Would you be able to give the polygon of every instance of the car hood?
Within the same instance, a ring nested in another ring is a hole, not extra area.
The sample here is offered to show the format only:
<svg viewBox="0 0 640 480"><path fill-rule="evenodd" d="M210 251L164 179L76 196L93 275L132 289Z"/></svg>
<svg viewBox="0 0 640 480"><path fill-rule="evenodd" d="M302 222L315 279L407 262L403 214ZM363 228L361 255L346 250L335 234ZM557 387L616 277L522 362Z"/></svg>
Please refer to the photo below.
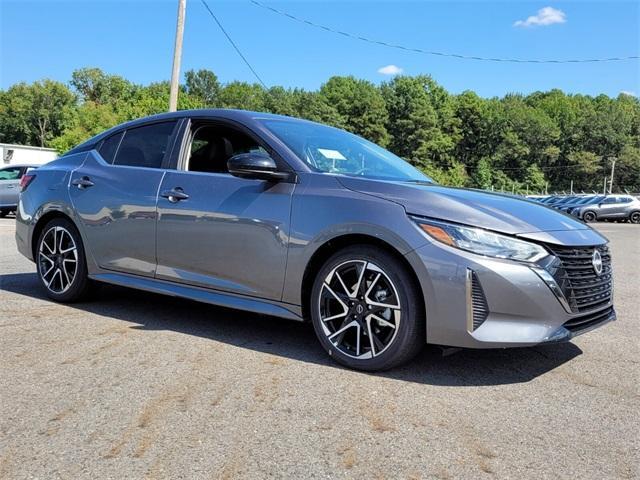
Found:
<svg viewBox="0 0 640 480"><path fill-rule="evenodd" d="M348 189L386 199L403 205L407 213L469 225L536 240L562 244L579 245L604 243L606 239L582 222L568 215L536 202L507 195L468 189L445 187L433 184L353 178L344 176L339 178L340 183Z"/></svg>

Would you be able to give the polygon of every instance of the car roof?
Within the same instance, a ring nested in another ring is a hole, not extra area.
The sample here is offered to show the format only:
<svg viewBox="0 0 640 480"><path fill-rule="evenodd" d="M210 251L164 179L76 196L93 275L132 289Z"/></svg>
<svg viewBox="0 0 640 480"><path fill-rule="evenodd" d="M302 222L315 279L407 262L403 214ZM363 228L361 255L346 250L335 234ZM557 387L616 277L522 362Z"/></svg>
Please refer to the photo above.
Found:
<svg viewBox="0 0 640 480"><path fill-rule="evenodd" d="M277 120L284 120L308 123L315 123L301 118L262 112L234 109L193 109L191 110L182 110L174 112L169 112L157 114L136 119L117 125L87 140L65 153L67 155L84 150L85 146L94 144L106 137L117 131L131 128L151 122L167 120L177 120L189 117L224 119L246 123L250 123L256 120L270 119Z"/></svg>

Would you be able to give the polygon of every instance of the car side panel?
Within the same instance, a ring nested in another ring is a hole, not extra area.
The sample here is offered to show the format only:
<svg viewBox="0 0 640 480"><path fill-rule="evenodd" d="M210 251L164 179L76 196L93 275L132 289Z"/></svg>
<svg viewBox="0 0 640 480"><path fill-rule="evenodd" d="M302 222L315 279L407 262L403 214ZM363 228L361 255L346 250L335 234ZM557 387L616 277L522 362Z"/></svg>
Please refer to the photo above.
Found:
<svg viewBox="0 0 640 480"><path fill-rule="evenodd" d="M70 185L69 190L73 206L79 220L78 225L85 237L97 264L104 269L154 277L156 266L155 237L157 192L165 171L161 169L120 166L113 166L106 163L94 149L88 152L85 163L73 172L70 181L86 177L95 184L85 189Z"/></svg>
<svg viewBox="0 0 640 480"><path fill-rule="evenodd" d="M11 207L15 208L18 202L19 192L20 176L18 179L8 180L0 180L0 207ZM21 169L21 176L25 169Z"/></svg>
<svg viewBox="0 0 640 480"><path fill-rule="evenodd" d="M401 205L381 198L349 190L343 187L334 176L325 174L304 173L299 175L300 183L293 196L291 219L291 234L284 291L282 301L300 306L303 300L301 296L304 274L309 262L318 249L331 239L352 234L366 235L386 242L402 255L428 242L409 218Z"/></svg>
<svg viewBox="0 0 640 480"><path fill-rule="evenodd" d="M157 278L187 284L274 300L281 300L286 265L291 199L296 184L283 182L278 183L237 178L227 174L175 171L166 173L160 192L180 187L190 198L174 203L161 196L158 201L157 246Z"/></svg>
<svg viewBox="0 0 640 480"><path fill-rule="evenodd" d="M77 223L77 218L73 209L69 195L68 188L71 172L83 163L86 152L67 156L51 162L44 167L38 168L35 173L36 177L25 192L20 194L16 213L16 242L19 252L33 261L33 254L32 250L34 229L39 220L45 215L52 212L58 212L67 216ZM87 239L83 237L83 244L87 245ZM92 259L88 259L90 266Z"/></svg>

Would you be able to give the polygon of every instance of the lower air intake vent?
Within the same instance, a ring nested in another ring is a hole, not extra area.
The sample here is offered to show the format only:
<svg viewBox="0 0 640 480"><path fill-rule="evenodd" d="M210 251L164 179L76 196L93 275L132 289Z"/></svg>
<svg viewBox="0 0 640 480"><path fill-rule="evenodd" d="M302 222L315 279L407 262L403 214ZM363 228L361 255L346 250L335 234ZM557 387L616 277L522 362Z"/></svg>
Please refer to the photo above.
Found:
<svg viewBox="0 0 640 480"><path fill-rule="evenodd" d="M471 331L474 331L484 323L488 316L489 310L483 290L475 272L469 270L470 278L470 306L471 310L470 315L470 323Z"/></svg>

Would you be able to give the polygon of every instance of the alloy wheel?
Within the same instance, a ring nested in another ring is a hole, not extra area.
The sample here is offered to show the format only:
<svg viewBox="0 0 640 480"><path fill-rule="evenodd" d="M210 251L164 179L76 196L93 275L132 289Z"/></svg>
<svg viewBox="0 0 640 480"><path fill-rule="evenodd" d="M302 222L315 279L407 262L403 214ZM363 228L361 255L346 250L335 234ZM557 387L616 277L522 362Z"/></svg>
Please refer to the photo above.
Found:
<svg viewBox="0 0 640 480"><path fill-rule="evenodd" d="M393 343L398 331L402 315L402 311L397 289L387 274L374 263L363 260L349 260L333 268L323 281L318 301L318 306L322 329L329 342L342 353L352 358L361 359L373 358L381 354Z"/></svg>
<svg viewBox="0 0 640 480"><path fill-rule="evenodd" d="M640 223L640 212L633 212L630 217L631 224L632 223L636 224Z"/></svg>
<svg viewBox="0 0 640 480"><path fill-rule="evenodd" d="M62 226L53 226L43 235L38 252L38 265L40 276L48 290L54 293L59 294L66 292L72 284L75 278L78 266L78 251L77 246L70 232Z"/></svg>

